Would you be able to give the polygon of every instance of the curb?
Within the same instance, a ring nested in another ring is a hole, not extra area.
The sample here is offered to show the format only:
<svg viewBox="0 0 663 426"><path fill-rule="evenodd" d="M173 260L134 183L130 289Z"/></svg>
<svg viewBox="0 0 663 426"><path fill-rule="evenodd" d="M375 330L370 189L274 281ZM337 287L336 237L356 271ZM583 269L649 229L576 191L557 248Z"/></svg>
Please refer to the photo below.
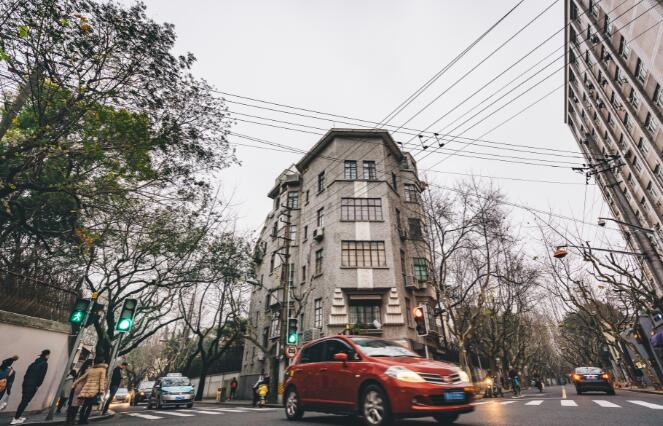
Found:
<svg viewBox="0 0 663 426"><path fill-rule="evenodd" d="M45 421L30 421L23 424L27 426L30 425L62 425L66 424L66 419L55 419L57 420ZM88 419L90 422L94 422L101 421L114 417L117 413L111 412L104 415L92 416Z"/></svg>
<svg viewBox="0 0 663 426"><path fill-rule="evenodd" d="M663 395L663 391L650 390L642 389L632 389L622 388L619 390L624 390L634 392L644 393L651 394L659 395Z"/></svg>
<svg viewBox="0 0 663 426"><path fill-rule="evenodd" d="M233 407L251 407L251 403L233 402L229 402L207 401L196 401L196 403L199 403L213 405ZM264 407L271 408L280 408L283 406L280 404L269 403Z"/></svg>

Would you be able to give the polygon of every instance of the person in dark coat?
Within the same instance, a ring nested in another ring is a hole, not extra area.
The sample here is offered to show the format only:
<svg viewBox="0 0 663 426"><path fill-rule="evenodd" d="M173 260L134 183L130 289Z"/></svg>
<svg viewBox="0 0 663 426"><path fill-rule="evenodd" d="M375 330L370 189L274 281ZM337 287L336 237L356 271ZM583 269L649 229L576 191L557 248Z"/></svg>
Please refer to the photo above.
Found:
<svg viewBox="0 0 663 426"><path fill-rule="evenodd" d="M39 357L29 366L24 376L22 386L22 393L21 400L14 417L10 424L13 425L25 423L26 418L21 416L43 382L48 369L48 364L47 362L50 355L50 350L46 349L41 352Z"/></svg>
<svg viewBox="0 0 663 426"><path fill-rule="evenodd" d="M116 366L113 370L109 386L109 396L104 405L102 414L105 414L108 410L111 403L121 384L122 378L122 370L128 367L128 362L123 362L118 366Z"/></svg>
<svg viewBox="0 0 663 426"><path fill-rule="evenodd" d="M4 397L11 395L11 390L13 383L15 379L15 370L11 366L15 361L20 358L16 355L13 356L2 361L0 365L0 411L6 407L7 403Z"/></svg>

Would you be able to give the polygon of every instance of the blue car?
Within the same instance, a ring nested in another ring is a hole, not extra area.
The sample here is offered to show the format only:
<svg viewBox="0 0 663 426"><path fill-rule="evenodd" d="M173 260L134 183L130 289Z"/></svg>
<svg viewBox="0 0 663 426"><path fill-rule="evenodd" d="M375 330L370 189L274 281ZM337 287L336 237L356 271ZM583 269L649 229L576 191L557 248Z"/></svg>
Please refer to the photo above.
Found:
<svg viewBox="0 0 663 426"><path fill-rule="evenodd" d="M152 391L148 400L148 409L157 408L186 406L188 408L193 407L194 389L188 377L185 377L178 373L170 373L163 377L159 378L154 384Z"/></svg>

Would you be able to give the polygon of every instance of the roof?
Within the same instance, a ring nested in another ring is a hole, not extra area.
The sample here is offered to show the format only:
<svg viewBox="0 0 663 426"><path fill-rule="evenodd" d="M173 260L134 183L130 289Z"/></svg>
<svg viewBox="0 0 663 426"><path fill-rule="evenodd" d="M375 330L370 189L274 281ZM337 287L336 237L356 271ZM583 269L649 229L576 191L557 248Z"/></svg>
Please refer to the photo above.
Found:
<svg viewBox="0 0 663 426"><path fill-rule="evenodd" d="M297 169L301 172L315 159L334 138L340 137L364 139L369 139L380 138L395 156L399 162L403 157L403 153L387 130L379 129L360 129L338 128L332 128L312 147L296 165Z"/></svg>

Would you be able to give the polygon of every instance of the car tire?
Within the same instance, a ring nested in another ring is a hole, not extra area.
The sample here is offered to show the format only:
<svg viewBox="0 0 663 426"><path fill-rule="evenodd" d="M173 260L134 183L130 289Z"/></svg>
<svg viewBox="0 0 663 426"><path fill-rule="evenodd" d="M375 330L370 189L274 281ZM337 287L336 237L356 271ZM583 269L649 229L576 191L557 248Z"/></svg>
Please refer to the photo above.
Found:
<svg viewBox="0 0 663 426"><path fill-rule="evenodd" d="M192 408L194 404L192 403L190 403L185 406L189 409Z"/></svg>
<svg viewBox="0 0 663 426"><path fill-rule="evenodd" d="M614 389L610 389L612 390L607 391L607 395L615 396L614 395L616 394Z"/></svg>
<svg viewBox="0 0 663 426"><path fill-rule="evenodd" d="M364 390L360 403L360 414L365 425L370 426L385 426L391 424L392 418L387 397L382 388L376 385L369 385Z"/></svg>
<svg viewBox="0 0 663 426"><path fill-rule="evenodd" d="M582 395L582 390L581 389L577 389L577 395Z"/></svg>
<svg viewBox="0 0 663 426"><path fill-rule="evenodd" d="M439 415L433 416L436 421L440 424L445 425L449 425L453 423L459 418L459 414L441 414Z"/></svg>
<svg viewBox="0 0 663 426"><path fill-rule="evenodd" d="M295 388L289 388L286 393L284 400L284 407L287 420L299 420L303 417L304 413L301 401L297 392Z"/></svg>

